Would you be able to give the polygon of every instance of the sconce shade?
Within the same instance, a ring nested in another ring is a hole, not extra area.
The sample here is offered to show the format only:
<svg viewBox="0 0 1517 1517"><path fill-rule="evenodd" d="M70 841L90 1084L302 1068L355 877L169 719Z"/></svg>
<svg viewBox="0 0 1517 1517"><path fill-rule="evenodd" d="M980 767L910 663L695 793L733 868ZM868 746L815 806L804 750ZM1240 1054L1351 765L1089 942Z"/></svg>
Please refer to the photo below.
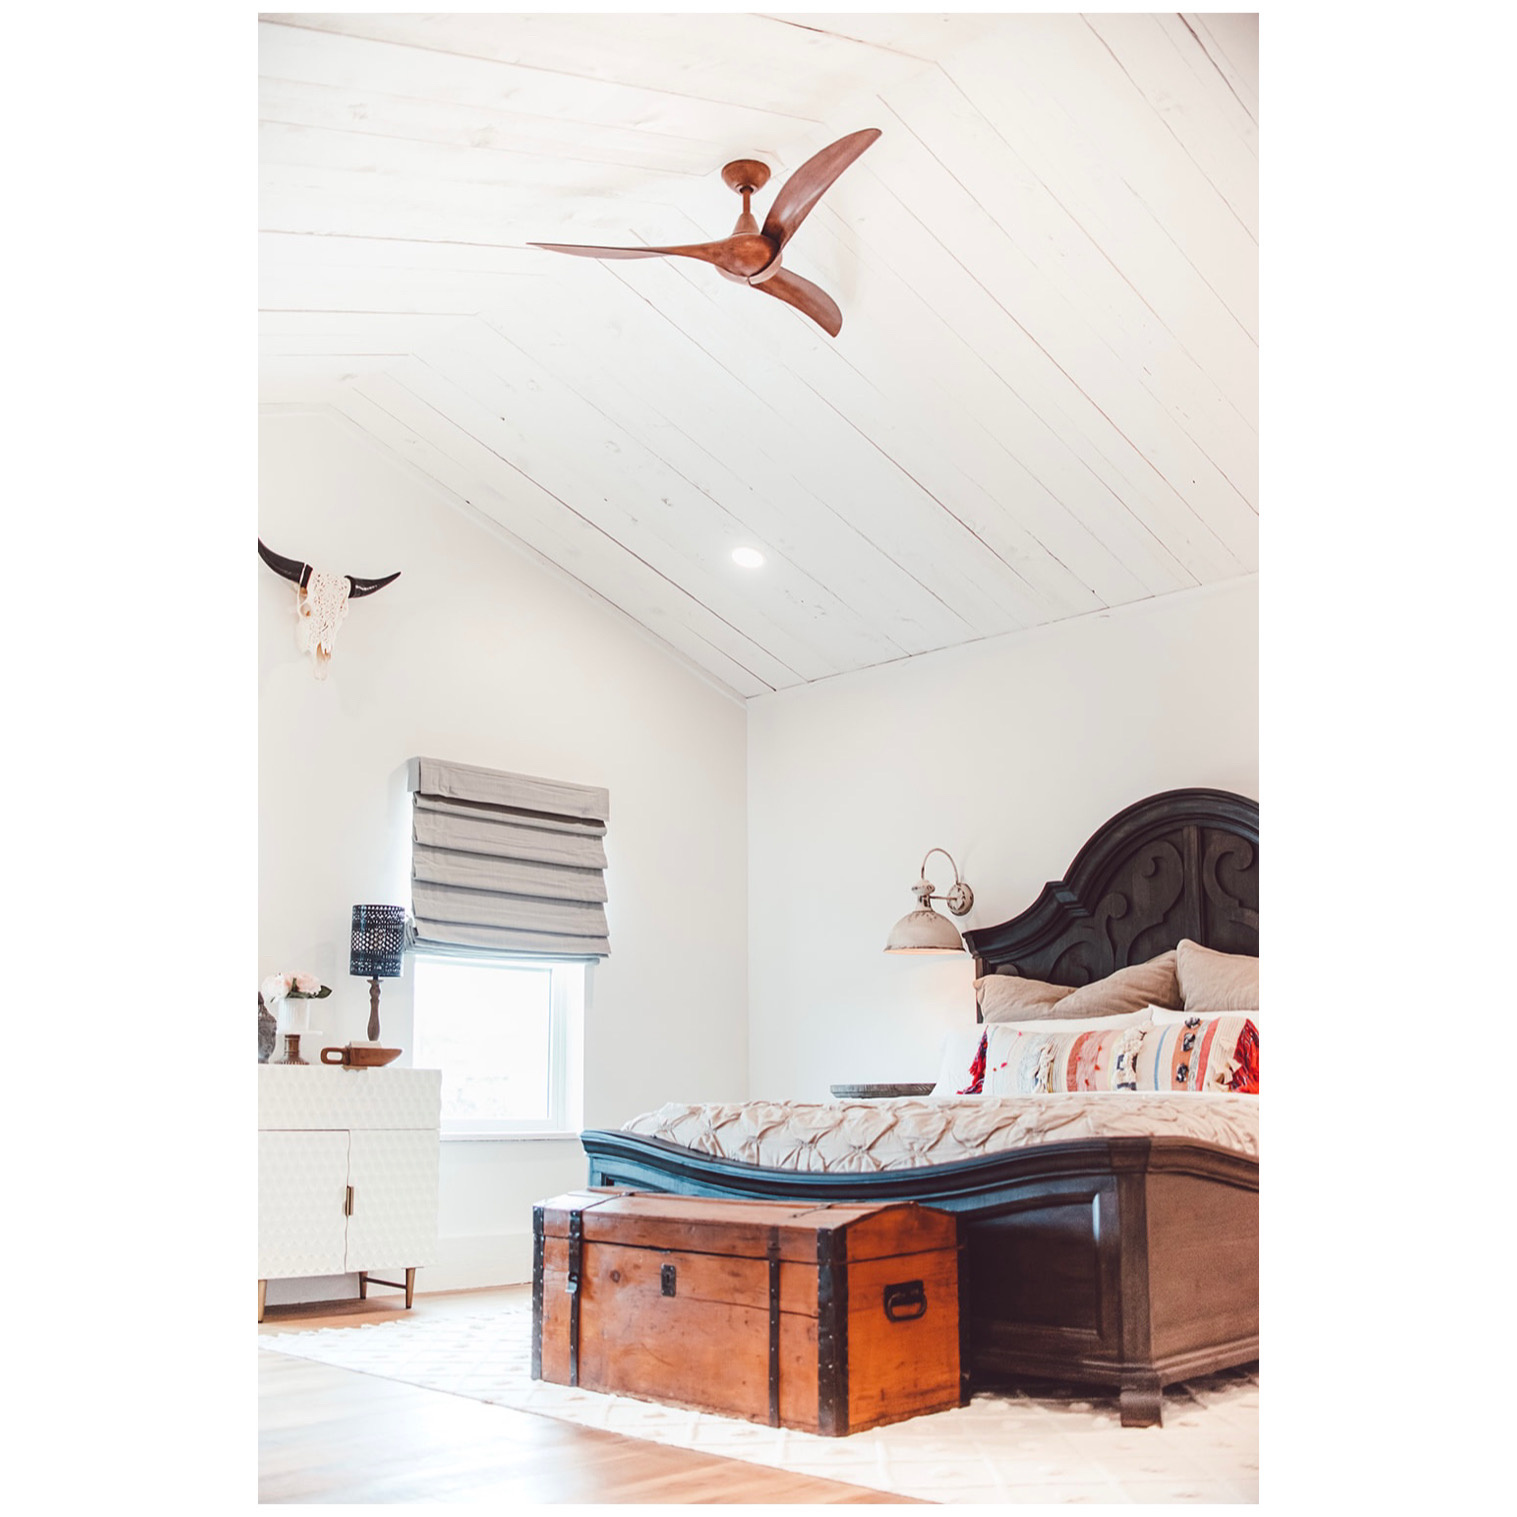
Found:
<svg viewBox="0 0 1517 1517"><path fill-rule="evenodd" d="M926 880L925 864L933 852L942 852L952 865L952 857L940 849L932 849L924 859L920 879L911 888L918 901L917 909L900 918L888 934L884 952L899 954L965 952L961 936L948 920L932 908L932 900L942 900L954 915L963 916L973 906L973 892L960 876L954 863L955 883L944 895L934 895L935 886Z"/></svg>
<svg viewBox="0 0 1517 1517"><path fill-rule="evenodd" d="M960 934L945 917L929 907L913 911L902 917L890 930L885 947L886 953L936 953L964 951L964 945Z"/></svg>
<svg viewBox="0 0 1517 1517"><path fill-rule="evenodd" d="M354 905L352 911L350 953L350 975L375 979L401 977L406 933L406 910L401 905Z"/></svg>

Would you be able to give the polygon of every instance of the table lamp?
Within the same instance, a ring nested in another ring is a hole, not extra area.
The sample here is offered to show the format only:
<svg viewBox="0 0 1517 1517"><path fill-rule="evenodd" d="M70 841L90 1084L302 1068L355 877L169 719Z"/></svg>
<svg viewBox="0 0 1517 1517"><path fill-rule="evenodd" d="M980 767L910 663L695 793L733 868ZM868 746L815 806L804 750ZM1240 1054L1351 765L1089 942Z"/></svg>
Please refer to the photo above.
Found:
<svg viewBox="0 0 1517 1517"><path fill-rule="evenodd" d="M380 978L398 978L402 973L406 933L406 912L404 907L384 904L353 905L351 922L350 975L370 978L370 1012L367 1028L367 1041L377 1043L380 1036Z"/></svg>

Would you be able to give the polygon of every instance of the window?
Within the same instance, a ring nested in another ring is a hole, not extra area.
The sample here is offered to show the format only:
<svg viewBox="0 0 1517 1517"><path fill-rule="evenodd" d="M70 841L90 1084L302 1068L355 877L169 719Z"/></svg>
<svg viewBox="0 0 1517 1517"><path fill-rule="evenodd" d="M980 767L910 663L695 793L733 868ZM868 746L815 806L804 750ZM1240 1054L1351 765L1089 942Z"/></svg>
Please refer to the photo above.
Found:
<svg viewBox="0 0 1517 1517"><path fill-rule="evenodd" d="M575 962L529 961L415 955L414 1064L442 1070L442 1134L446 1137L504 1137L579 1131L582 1082L580 1055L585 965Z"/></svg>

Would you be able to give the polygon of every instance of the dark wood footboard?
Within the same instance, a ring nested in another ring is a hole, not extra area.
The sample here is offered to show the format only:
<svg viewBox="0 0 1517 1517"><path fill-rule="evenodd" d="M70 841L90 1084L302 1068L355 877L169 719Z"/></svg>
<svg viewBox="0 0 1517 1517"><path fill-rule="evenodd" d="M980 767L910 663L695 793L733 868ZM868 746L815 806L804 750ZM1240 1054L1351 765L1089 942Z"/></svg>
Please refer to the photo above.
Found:
<svg viewBox="0 0 1517 1517"><path fill-rule="evenodd" d="M910 1200L960 1215L963 1361L974 1384L1038 1377L1113 1387L1120 1393L1123 1426L1159 1423L1162 1385L1258 1357L1258 1164L1224 1149L1179 1138L1108 1138L1044 1145L927 1168L852 1174L783 1172L705 1155L657 1139L616 1130L583 1133L591 1184L700 1195L777 1199L798 1202Z"/></svg>

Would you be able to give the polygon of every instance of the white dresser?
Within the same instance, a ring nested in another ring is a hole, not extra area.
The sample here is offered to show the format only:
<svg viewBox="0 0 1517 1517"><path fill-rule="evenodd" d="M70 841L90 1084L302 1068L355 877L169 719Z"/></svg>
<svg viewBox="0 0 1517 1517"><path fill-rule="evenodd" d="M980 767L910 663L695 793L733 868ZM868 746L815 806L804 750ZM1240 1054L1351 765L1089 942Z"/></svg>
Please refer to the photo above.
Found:
<svg viewBox="0 0 1517 1517"><path fill-rule="evenodd" d="M259 1321L263 1319L268 1279L358 1272L360 1296L366 1296L369 1279L405 1289L407 1308L412 1304L416 1269L434 1261L436 1254L441 1073L436 1070L390 1069L351 1070L339 1067L260 1065L259 1077ZM377 1271L405 1270L405 1280L380 1280Z"/></svg>

